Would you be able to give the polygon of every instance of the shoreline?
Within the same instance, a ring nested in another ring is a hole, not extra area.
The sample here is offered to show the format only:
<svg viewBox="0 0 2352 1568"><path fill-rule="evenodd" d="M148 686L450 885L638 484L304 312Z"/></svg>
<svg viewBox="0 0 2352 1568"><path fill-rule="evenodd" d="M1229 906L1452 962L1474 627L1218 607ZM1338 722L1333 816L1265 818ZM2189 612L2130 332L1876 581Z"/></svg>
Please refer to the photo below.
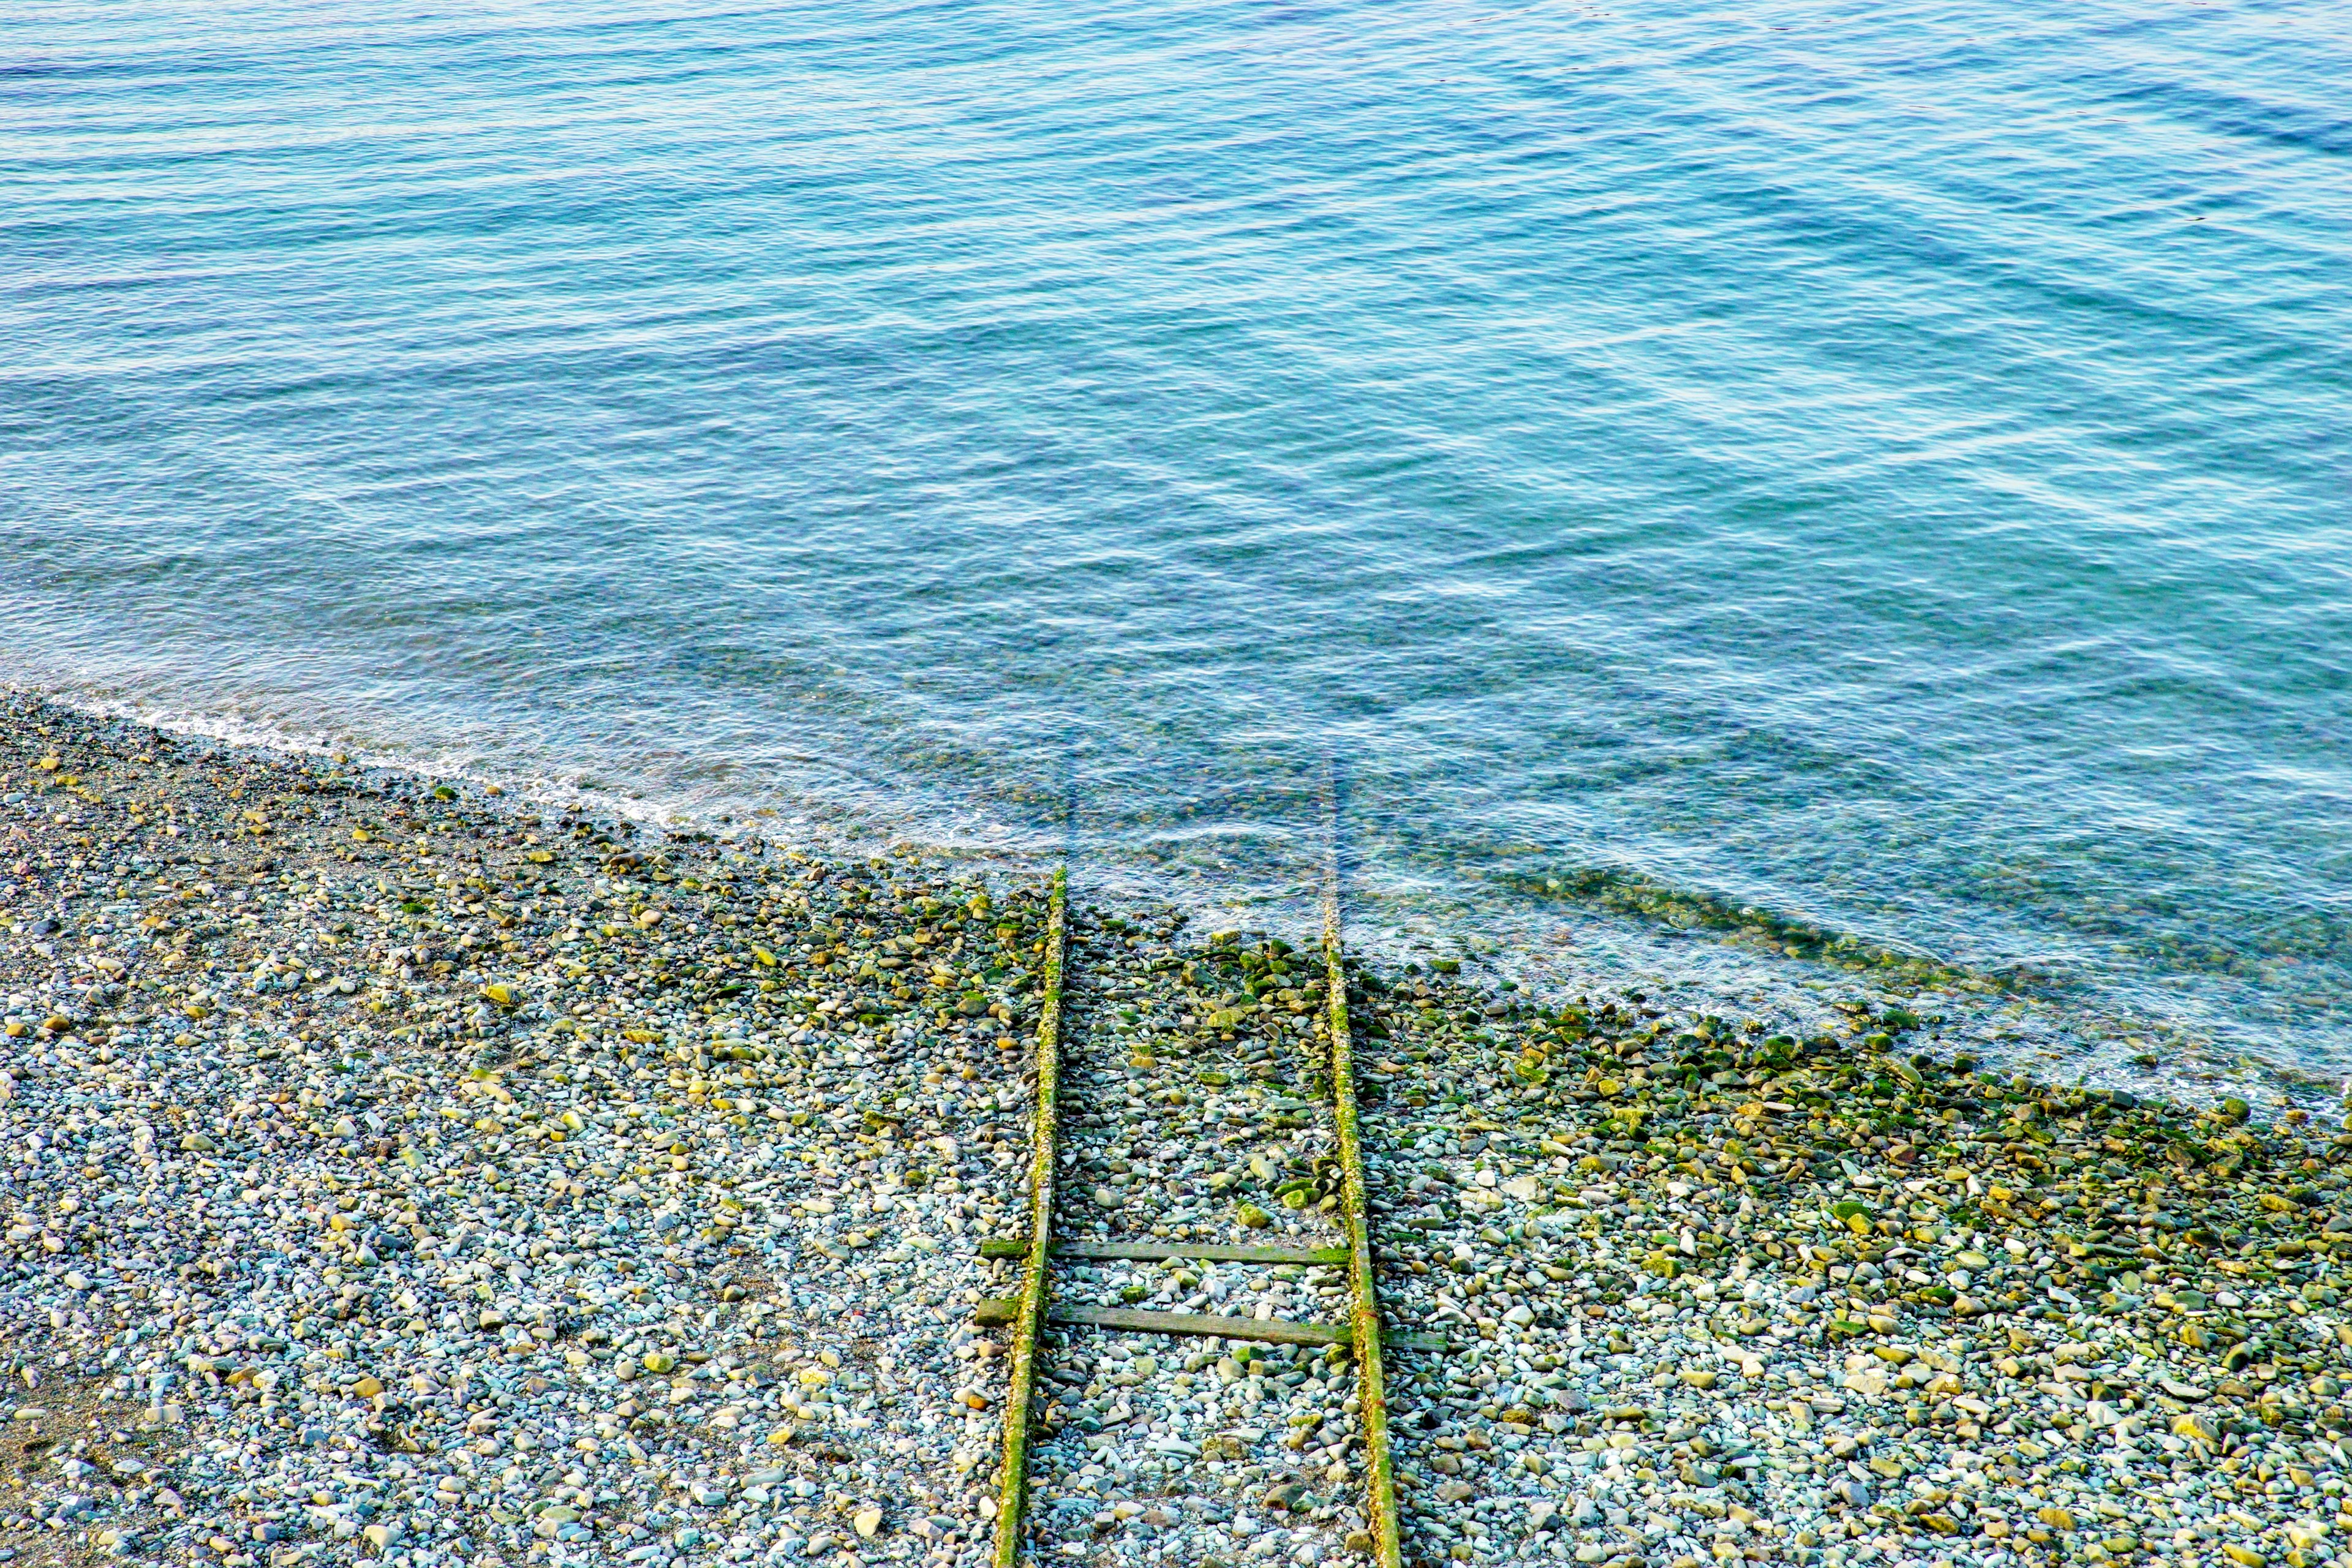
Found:
<svg viewBox="0 0 2352 1568"><path fill-rule="evenodd" d="M358 1552L390 1563L979 1560L1002 1372L968 1311L1008 1275L971 1253L1019 1213L1040 892L1034 882L878 855L858 861L676 837L381 771L201 742L19 698L0 742L6 1237L0 1258L18 1447L0 1538L18 1557L285 1563ZM1398 1356L1392 1407L1410 1560L1914 1562L2337 1560L2352 1336L2340 1289L2352 1248L2346 1139L2106 1094L1971 1074L1936 1058L1930 1025L1889 1008L1825 1034L1597 994L1554 1011L1413 966L1358 971L1368 1159L1391 1323L1444 1329L1453 1348ZM1104 1234L1208 1240L1322 1232L1310 1184L1328 1134L1312 1108L1312 988L1276 940L1189 931L1176 911L1140 908L1076 921L1071 1028L1073 1202ZM1040 1531L1089 1563L1314 1561L1348 1550L1352 1514L1344 1369L1094 1331L1059 1331L1055 1412L1034 1473ZM1103 1300L1300 1315L1327 1307L1318 1270L1072 1268L1066 1289Z"/></svg>
<svg viewBox="0 0 2352 1568"><path fill-rule="evenodd" d="M2243 1097L2264 1120L2292 1109L2327 1118L2341 1113L2340 1084L2325 1073L2262 1053L2262 1045L2162 1020L2129 1001L2070 994L2058 970L2015 964L1986 966L1617 868L1566 865L1507 870L1492 881L1517 902L1473 910L1458 902L1446 918L1358 907L1354 949L1369 962L1391 966L1447 955L1475 968L1486 985L1569 992L1561 971L1615 973L1622 986L1726 996L1747 983L1772 994L1765 1010L1785 1015L1803 1010L1804 992L1815 992L1813 1014L1852 1000L1943 1013L1949 1046L2053 1082L2090 1079L2105 1087L2202 1105ZM583 785L387 753L361 759L317 731L252 727L94 697L54 697L0 683L0 700L22 698L137 731L164 733L218 754L326 764L356 782L430 781L450 784L477 810L540 810L657 844L677 842L776 853L789 847L827 864L919 857L919 864L982 878L1041 874L1043 847L1002 832L942 843L892 836L848 814L793 819L810 838L782 837L782 823L755 809L703 816L683 801L651 802L612 779ZM1166 905L1221 924L1266 925L1302 941L1320 921L1315 903L1260 867L1242 873L1246 890L1171 883L1123 862L1088 866L1113 907ZM1703 963L1794 963L1801 973L1684 973L1689 939L1703 936Z"/></svg>

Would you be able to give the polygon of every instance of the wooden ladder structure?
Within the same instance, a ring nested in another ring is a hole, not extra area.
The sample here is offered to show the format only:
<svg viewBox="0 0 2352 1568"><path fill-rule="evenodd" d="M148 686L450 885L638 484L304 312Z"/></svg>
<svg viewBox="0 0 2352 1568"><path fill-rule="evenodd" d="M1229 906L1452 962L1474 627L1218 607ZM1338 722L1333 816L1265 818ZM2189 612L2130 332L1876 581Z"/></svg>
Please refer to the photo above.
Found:
<svg viewBox="0 0 2352 1568"><path fill-rule="evenodd" d="M982 1257L1024 1259L1020 1295L980 1303L975 1321L1011 1329L1010 1374L1005 1405L1004 1454L994 1535L993 1568L1017 1568L1028 1499L1028 1462L1041 1332L1045 1322L1291 1344L1350 1346L1358 1373L1360 1417L1365 1451L1366 1510L1377 1568L1400 1568L1401 1548L1388 1422L1383 1345L1371 1247L1342 948L1335 790L1327 786L1323 917L1330 1080L1340 1174L1344 1246L1315 1248L1057 1240L1053 1232L1064 985L1066 974L1067 867L1056 869L1051 885L1043 1002L1036 1037L1036 1103L1026 1240L982 1242ZM1347 1267L1350 1320L1345 1326L1058 1304L1051 1300L1049 1263L1054 1258L1160 1260L1182 1259ZM1442 1336L1387 1332L1386 1343L1417 1349L1444 1349Z"/></svg>

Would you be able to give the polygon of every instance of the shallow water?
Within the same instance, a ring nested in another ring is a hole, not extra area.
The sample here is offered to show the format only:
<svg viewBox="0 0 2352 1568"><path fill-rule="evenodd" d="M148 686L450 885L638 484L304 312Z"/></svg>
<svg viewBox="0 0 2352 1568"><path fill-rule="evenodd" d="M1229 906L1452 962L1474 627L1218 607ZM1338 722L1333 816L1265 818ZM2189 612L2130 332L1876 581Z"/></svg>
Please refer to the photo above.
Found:
<svg viewBox="0 0 2352 1568"><path fill-rule="evenodd" d="M1433 942L1545 929L1597 962L1802 987L1819 944L1673 935L1749 924L1745 908L2021 990L2093 1038L2331 1072L2352 1068L2352 831L2346 826L2352 300L2352 13L2339 4L1809 6L825 5L27 4L0 13L0 668L20 683L232 733L325 741L426 766L614 795L652 815L1036 853L1074 843L1101 882L1281 901L1311 868L1325 761L1337 760L1360 906Z"/></svg>

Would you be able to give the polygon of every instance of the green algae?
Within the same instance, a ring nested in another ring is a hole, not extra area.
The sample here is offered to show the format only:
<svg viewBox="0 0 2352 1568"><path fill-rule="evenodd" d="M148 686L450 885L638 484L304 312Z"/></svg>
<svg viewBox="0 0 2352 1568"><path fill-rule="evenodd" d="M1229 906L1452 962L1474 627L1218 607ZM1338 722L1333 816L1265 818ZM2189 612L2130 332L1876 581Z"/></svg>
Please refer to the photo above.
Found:
<svg viewBox="0 0 2352 1568"><path fill-rule="evenodd" d="M1979 973L1923 953L1912 952L1701 890L1667 885L1634 872L1604 868L1506 870L1496 875L1496 883L1539 899L1580 902L1673 929L1716 932L1763 952L1867 974L1882 984L1895 989L1940 988L1989 993L2020 988L2018 976Z"/></svg>

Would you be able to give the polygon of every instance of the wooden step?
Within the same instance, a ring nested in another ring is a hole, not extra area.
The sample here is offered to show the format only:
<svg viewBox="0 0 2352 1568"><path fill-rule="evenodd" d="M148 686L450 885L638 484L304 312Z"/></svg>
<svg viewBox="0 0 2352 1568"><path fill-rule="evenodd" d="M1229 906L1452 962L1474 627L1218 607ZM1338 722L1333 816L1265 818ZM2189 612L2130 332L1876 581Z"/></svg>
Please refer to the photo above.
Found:
<svg viewBox="0 0 2352 1568"><path fill-rule="evenodd" d="M1175 1313L1074 1304L1055 1304L1047 1314L1052 1322L1107 1328L1126 1331L1220 1338L1286 1344L1325 1345L1351 1343L1352 1331L1344 1325L1302 1324L1275 1320ZM973 1321L981 1327L1000 1327L1014 1322L1019 1303L1013 1299L983 1300L975 1309ZM1411 1350L1444 1351L1449 1345L1443 1334L1391 1331L1382 1334L1382 1343Z"/></svg>
<svg viewBox="0 0 2352 1568"><path fill-rule="evenodd" d="M1069 1241L1056 1239L1049 1248L1055 1257L1154 1261L1190 1259L1226 1262L1346 1266L1349 1258L1345 1247L1303 1248L1268 1246ZM979 1257L991 1259L1019 1259L1026 1257L1029 1244L1019 1240L988 1239L980 1243Z"/></svg>

